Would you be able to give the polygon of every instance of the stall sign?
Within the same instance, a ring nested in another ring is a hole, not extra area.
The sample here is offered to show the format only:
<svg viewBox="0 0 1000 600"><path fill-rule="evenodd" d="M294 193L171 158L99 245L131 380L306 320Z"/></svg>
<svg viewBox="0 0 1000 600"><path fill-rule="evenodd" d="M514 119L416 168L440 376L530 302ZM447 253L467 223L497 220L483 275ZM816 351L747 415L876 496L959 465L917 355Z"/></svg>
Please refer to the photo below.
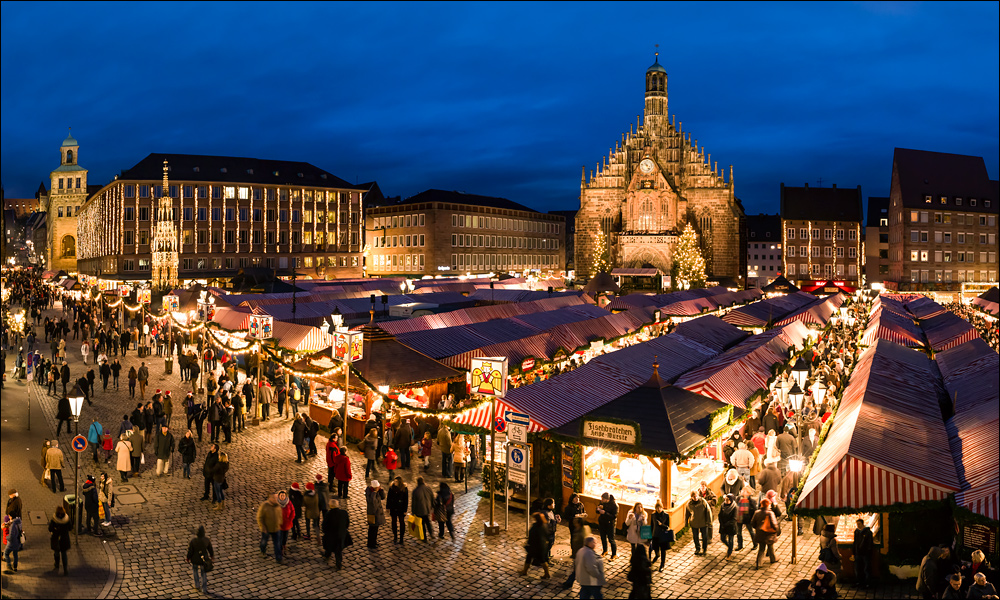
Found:
<svg viewBox="0 0 1000 600"><path fill-rule="evenodd" d="M137 291L137 299L140 304L151 304L151 289L141 289Z"/></svg>
<svg viewBox="0 0 1000 600"><path fill-rule="evenodd" d="M536 362L534 358L529 357L523 360L521 364L521 371L524 372L534 368Z"/></svg>
<svg viewBox="0 0 1000 600"><path fill-rule="evenodd" d="M215 304L211 302L206 302L198 301L198 312L199 320L204 321L211 321L214 319L215 311Z"/></svg>
<svg viewBox="0 0 1000 600"><path fill-rule="evenodd" d="M588 438L603 440L622 444L635 445L638 435L638 424L627 424L603 421L584 420L582 424L582 436Z"/></svg>
<svg viewBox="0 0 1000 600"><path fill-rule="evenodd" d="M98 287L101 292L105 292L112 288L113 281L100 279L98 282Z"/></svg>
<svg viewBox="0 0 1000 600"><path fill-rule="evenodd" d="M967 523L963 525L963 542L966 547L972 549L978 549L991 556L996 550L998 528L976 523Z"/></svg>
<svg viewBox="0 0 1000 600"><path fill-rule="evenodd" d="M355 362L363 358L363 332L357 331L337 332L333 334L333 344L332 355L334 360L345 362Z"/></svg>
<svg viewBox="0 0 1000 600"><path fill-rule="evenodd" d="M478 357L471 359L470 367L471 393L501 398L505 396L507 389L508 361L506 357Z"/></svg>
<svg viewBox="0 0 1000 600"><path fill-rule="evenodd" d="M124 298L131 294L131 290L130 286L126 285L119 285L118 290L119 296Z"/></svg>
<svg viewBox="0 0 1000 600"><path fill-rule="evenodd" d="M605 341L601 339L599 340L595 340L591 342L590 347L590 351L595 351L603 349Z"/></svg>
<svg viewBox="0 0 1000 600"><path fill-rule="evenodd" d="M273 316L269 315L250 315L247 339L263 340L270 339L273 334Z"/></svg>
<svg viewBox="0 0 1000 600"><path fill-rule="evenodd" d="M162 303L162 310L165 312L174 312L179 311L179 303L180 299L178 295L168 294L163 296Z"/></svg>
<svg viewBox="0 0 1000 600"><path fill-rule="evenodd" d="M710 426L709 431L711 435L728 425L731 419L733 406L728 404L710 415Z"/></svg>

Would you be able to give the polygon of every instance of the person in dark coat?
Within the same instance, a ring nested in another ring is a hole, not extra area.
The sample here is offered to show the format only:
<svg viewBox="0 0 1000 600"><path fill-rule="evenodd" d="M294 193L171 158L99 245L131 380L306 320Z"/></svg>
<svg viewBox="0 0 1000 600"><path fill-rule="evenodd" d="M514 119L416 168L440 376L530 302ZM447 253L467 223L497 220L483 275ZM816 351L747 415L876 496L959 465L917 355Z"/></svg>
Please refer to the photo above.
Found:
<svg viewBox="0 0 1000 600"><path fill-rule="evenodd" d="M195 587L203 593L207 593L207 580L206 563L211 562L214 558L214 550L211 541L207 538L204 526L199 526L196 536L189 544L186 557L186 562L192 565L193 569Z"/></svg>
<svg viewBox="0 0 1000 600"><path fill-rule="evenodd" d="M543 568L544 572L542 579L548 579L550 575L548 567L548 545L547 541L548 533L548 528L547 519L543 513L538 512L533 514L533 522L529 530L528 535L527 542L525 546L526 556L524 567L519 573L522 576L526 576L529 566L539 566Z"/></svg>
<svg viewBox="0 0 1000 600"><path fill-rule="evenodd" d="M733 551L733 541L739 527L738 519L739 515L738 506L735 501L735 494L726 494L718 516L720 536L727 549L725 560L731 560Z"/></svg>
<svg viewBox="0 0 1000 600"><path fill-rule="evenodd" d="M71 525L69 516L61 505L56 508L55 513L49 522L48 527L50 534L50 546L54 554L55 565L53 570L58 570L60 565L60 558L62 562L63 575L68 577L68 561L67 554L70 547L70 535Z"/></svg>
<svg viewBox="0 0 1000 600"><path fill-rule="evenodd" d="M84 533L92 534L98 536L103 535L100 528L99 523L98 493L95 479L93 475L87 475L81 490L82 492L84 508L86 513L86 526Z"/></svg>
<svg viewBox="0 0 1000 600"><path fill-rule="evenodd" d="M306 458L305 443L305 439L307 432L307 427L300 413L295 415L295 419L291 428L292 438L292 442L296 449L296 463L301 463Z"/></svg>
<svg viewBox="0 0 1000 600"><path fill-rule="evenodd" d="M766 552L772 564L777 562L773 549L773 545L777 540L778 533L780 529L780 522L771 510L771 502L766 498L760 502L760 507L753 517L751 524L755 532L754 542L758 547L755 569L759 569L761 560Z"/></svg>
<svg viewBox="0 0 1000 600"><path fill-rule="evenodd" d="M348 536L349 516L346 510L340 509L338 499L331 499L328 504L329 508L325 513L322 525L324 554L324 559L329 560L331 554L336 555L336 570L342 569L343 549L348 546Z"/></svg>
<svg viewBox="0 0 1000 600"><path fill-rule="evenodd" d="M617 552L617 545L615 539L615 529L617 521L618 507L613 495L605 492L597 509L598 517L598 523L602 544L602 556L606 555L609 543L611 548L611 559L615 559Z"/></svg>
<svg viewBox="0 0 1000 600"><path fill-rule="evenodd" d="M182 460L184 478L191 479L191 464L195 461L196 455L196 445L191 431L189 429L179 443L177 448Z"/></svg>
<svg viewBox="0 0 1000 600"><path fill-rule="evenodd" d="M409 498L409 493L407 488L401 477L395 477L389 487L386 505L386 508L390 514L392 523L393 544L403 544L407 529L405 518L407 513Z"/></svg>
<svg viewBox="0 0 1000 600"><path fill-rule="evenodd" d="M57 432L57 437L61 432L63 424L65 421L67 433L70 433L70 424L72 416L72 411L68 397L64 394L57 403L57 417L58 421Z"/></svg>
<svg viewBox="0 0 1000 600"><path fill-rule="evenodd" d="M632 583L632 588L629 594L628 598L633 599L648 599L652 598L652 593L651 589L652 581L652 571L650 561L647 553L643 550L631 552L630 569L627 575L627 580Z"/></svg>
<svg viewBox="0 0 1000 600"><path fill-rule="evenodd" d="M856 529L854 533L853 549L853 553L855 560L855 570L857 581L857 585L861 588L867 588L869 584L872 556L874 545L873 534L870 528L867 527L863 519L856 519Z"/></svg>
<svg viewBox="0 0 1000 600"><path fill-rule="evenodd" d="M211 495L212 502L215 502L214 490L212 487L212 477L215 467L218 462L219 448L218 444L213 443L210 446L203 465L204 487L204 493L200 500L205 501L209 500Z"/></svg>
<svg viewBox="0 0 1000 600"><path fill-rule="evenodd" d="M413 431L408 420L400 425L396 431L394 438L394 443L396 451L400 458L402 468L406 469L410 468L411 455L410 448L413 443Z"/></svg>
<svg viewBox="0 0 1000 600"><path fill-rule="evenodd" d="M950 558L950 549L946 547L933 546L922 560L918 574L916 585L916 590L921 593L922 597L926 599L939 598L943 589L943 579L940 575L940 570L941 562L946 561Z"/></svg>

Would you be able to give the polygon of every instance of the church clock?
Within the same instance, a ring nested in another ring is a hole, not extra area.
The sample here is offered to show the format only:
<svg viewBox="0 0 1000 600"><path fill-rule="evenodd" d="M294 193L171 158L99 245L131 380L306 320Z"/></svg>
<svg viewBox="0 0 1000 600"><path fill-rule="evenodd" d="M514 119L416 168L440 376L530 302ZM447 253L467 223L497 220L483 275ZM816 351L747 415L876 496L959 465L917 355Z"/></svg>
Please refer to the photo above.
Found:
<svg viewBox="0 0 1000 600"><path fill-rule="evenodd" d="M648 158L644 158L639 164L640 171L647 174L653 172L654 164L652 160Z"/></svg>

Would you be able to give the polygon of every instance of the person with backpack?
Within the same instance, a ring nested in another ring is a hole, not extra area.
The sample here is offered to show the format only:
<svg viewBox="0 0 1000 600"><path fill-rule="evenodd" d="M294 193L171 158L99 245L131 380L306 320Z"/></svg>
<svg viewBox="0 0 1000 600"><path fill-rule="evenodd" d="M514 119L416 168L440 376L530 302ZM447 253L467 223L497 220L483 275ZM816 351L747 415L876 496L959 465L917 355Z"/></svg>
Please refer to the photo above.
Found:
<svg viewBox="0 0 1000 600"><path fill-rule="evenodd" d="M210 540L207 538L204 526L200 526L197 531L196 537L190 541L187 553L186 562L192 565L194 578L195 589L207 594L207 573L214 569L214 550Z"/></svg>
<svg viewBox="0 0 1000 600"><path fill-rule="evenodd" d="M773 547L780 532L780 522L771 509L771 501L765 497L760 503L760 508L754 515L751 524L755 532L755 542L758 546L755 569L759 571L761 560L766 552L772 564L778 562L774 554Z"/></svg>
<svg viewBox="0 0 1000 600"><path fill-rule="evenodd" d="M89 428L87 436L87 442L91 445L93 453L93 458L95 465L100 463L99 450L103 445L104 430L102 425L95 418Z"/></svg>

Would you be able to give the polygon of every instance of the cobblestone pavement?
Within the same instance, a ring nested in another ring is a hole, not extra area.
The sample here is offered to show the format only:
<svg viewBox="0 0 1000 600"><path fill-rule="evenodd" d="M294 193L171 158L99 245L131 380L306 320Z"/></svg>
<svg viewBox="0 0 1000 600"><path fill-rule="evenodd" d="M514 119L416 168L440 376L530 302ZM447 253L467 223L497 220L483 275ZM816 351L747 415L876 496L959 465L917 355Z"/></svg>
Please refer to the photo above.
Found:
<svg viewBox="0 0 1000 600"><path fill-rule="evenodd" d="M191 480L183 479L175 453L173 475L156 478L149 444L143 474L128 483L146 501L134 504L118 503L112 513L113 535L104 539L81 535L69 580L52 575L47 533L42 525L26 526L30 548L22 553L19 573L4 577L4 595L14 597L146 598L202 597L193 587L191 568L184 561L187 545L199 525L204 525L217 553L216 568L209 576L209 595L222 598L309 597L577 598L579 587L564 591L561 586L570 572L567 528L561 526L554 551L557 558L551 579L543 581L537 568L522 578L515 573L523 566L524 512L511 511L510 530L493 539L482 536L482 523L488 520L488 502L478 496L479 482L475 477L466 494L462 485L452 483L456 498L456 541L438 540L427 544L408 538L404 546L391 545L389 526L381 528L379 549L365 548L367 529L363 491L363 458L351 449L354 474L347 506L354 545L345 552L344 569L338 573L323 561L319 539L290 541L284 566L259 555L256 509L269 493L327 472L322 455L296 465L289 429L292 421L272 418L222 444L231 461L226 511L216 512L199 499L204 489L200 469L209 441L200 442ZM818 541L807 529L799 541L799 564L790 565L791 541L787 533L775 547L780 562L755 572L748 546L737 561L723 562L724 547L716 538L706 557L694 556L690 535L684 535L669 553L663 573L654 573L653 596L661 598L778 598L798 580L808 576L817 563ZM10 382L3 394L3 487L21 489L26 512L44 510L46 520L54 508L53 495L39 484L38 449L42 439L54 434L56 399L42 393L32 409L32 431L27 432L17 406L26 406L26 386ZM120 391L96 392L93 407L84 405L79 428L84 432L94 416L115 434L122 415L131 411L137 401L129 400L124 372L140 360L131 352L125 361ZM631 587L627 580L629 545L619 538L620 558L607 563L606 598L626 598ZM147 358L152 374L146 396L157 388L173 390L178 402L184 396L178 374L162 376L162 357ZM909 583L888 582L873 591L863 592L841 585L842 597L899 598L914 594ZM69 342L68 353L75 378L81 368L78 340ZM172 430L178 439L184 427L183 409L176 405ZM98 474L88 452L81 457L81 473ZM437 462L424 479L436 489L441 471ZM411 490L422 470L399 471ZM71 435L58 438L68 456ZM120 484L112 465L103 468ZM386 485L386 473L381 469L377 477Z"/></svg>

